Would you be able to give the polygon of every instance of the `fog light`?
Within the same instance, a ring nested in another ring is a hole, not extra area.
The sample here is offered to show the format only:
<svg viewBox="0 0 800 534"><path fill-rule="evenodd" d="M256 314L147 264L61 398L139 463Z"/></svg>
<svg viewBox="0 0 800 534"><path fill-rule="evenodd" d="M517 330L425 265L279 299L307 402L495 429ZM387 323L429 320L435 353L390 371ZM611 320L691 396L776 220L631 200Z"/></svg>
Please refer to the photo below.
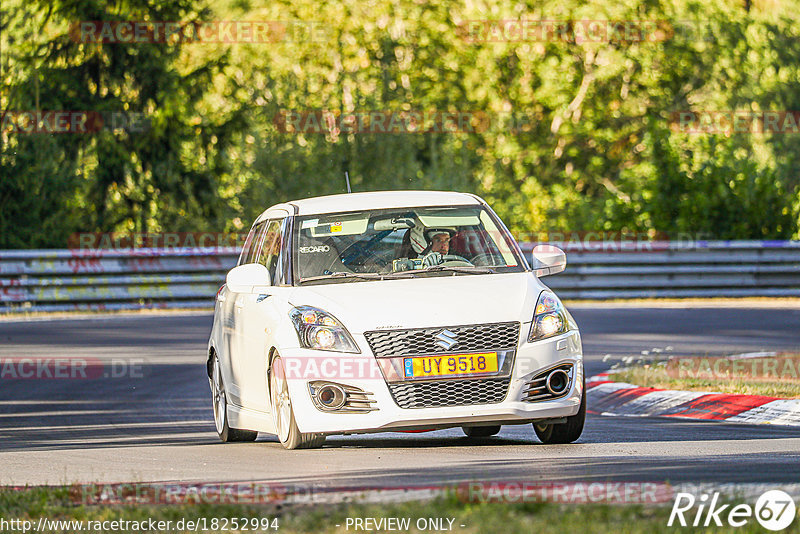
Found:
<svg viewBox="0 0 800 534"><path fill-rule="evenodd" d="M569 384L569 376L567 372L562 369L556 369L547 376L545 387L552 395L558 395L564 392L567 388Z"/></svg>
<svg viewBox="0 0 800 534"><path fill-rule="evenodd" d="M345 405L346 397L344 390L338 386L330 384L319 387L316 393L316 397L319 402L325 409L336 410Z"/></svg>
<svg viewBox="0 0 800 534"><path fill-rule="evenodd" d="M318 398L324 405L329 406L334 402L335 394L331 388L325 388L320 391Z"/></svg>

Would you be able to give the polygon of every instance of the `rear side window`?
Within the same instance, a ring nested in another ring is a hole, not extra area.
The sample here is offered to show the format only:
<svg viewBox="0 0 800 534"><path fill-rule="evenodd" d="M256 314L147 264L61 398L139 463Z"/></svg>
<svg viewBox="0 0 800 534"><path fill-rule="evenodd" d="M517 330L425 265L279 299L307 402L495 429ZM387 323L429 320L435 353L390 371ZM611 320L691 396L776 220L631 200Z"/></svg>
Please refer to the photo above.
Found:
<svg viewBox="0 0 800 534"><path fill-rule="evenodd" d="M239 259L238 265L241 265L255 262L259 251L259 247L262 231L266 225L267 221L263 221L253 226L246 239Z"/></svg>

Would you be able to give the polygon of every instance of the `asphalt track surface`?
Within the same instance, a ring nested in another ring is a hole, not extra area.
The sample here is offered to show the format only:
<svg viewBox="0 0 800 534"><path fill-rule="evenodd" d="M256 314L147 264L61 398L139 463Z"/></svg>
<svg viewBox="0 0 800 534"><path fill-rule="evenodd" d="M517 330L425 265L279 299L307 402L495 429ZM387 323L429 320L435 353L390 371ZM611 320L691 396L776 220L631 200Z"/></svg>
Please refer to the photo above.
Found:
<svg viewBox="0 0 800 534"><path fill-rule="evenodd" d="M73 356L106 361L126 362L114 368L123 376L78 380L40 379L0 379L0 485L132 482L269 482L331 486L388 487L484 480L580 481L602 480L737 483L797 483L800 460L800 432L797 428L741 425L651 418L588 417L584 434L575 445L540 445L530 426L505 426L498 437L468 441L458 428L419 434L390 433L329 438L323 450L285 451L273 437L262 435L256 443L221 444L214 430L209 390L203 364L211 317L207 312L163 315L111 316L0 322L0 358ZM705 307L689 309L621 306L571 306L582 332L588 375L603 371L616 359L659 348L677 354L721 354L766 350L800 350L800 308Z"/></svg>

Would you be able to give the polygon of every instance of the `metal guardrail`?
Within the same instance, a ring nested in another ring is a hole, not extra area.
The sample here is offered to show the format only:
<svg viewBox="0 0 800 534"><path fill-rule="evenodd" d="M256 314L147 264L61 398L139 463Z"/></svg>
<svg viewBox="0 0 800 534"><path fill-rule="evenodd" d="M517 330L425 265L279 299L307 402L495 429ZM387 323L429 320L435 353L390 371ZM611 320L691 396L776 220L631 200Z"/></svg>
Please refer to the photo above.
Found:
<svg viewBox="0 0 800 534"><path fill-rule="evenodd" d="M679 241L675 242L633 242L551 243L564 249L567 255L567 268L563 273L545 278L544 282L563 298L582 299L749 297L800 297L800 241ZM526 244L522 247L529 259L533 244Z"/></svg>
<svg viewBox="0 0 800 534"><path fill-rule="evenodd" d="M208 248L108 250L50 250L0 251L0 313L35 311L109 310L156 308L210 308L227 271L235 265L238 248ZM699 241L695 242L608 242L552 243L567 251L567 271L544 279L563 299L603 299L665 297L684 298L691 297L800 296L800 241ZM522 247L529 260L534 244L526 243Z"/></svg>
<svg viewBox="0 0 800 534"><path fill-rule="evenodd" d="M228 270L235 265L240 250L234 248L206 248L176 249L90 250L52 250L0 251L0 312L103 310L158 308L211 307L216 293L222 283Z"/></svg>

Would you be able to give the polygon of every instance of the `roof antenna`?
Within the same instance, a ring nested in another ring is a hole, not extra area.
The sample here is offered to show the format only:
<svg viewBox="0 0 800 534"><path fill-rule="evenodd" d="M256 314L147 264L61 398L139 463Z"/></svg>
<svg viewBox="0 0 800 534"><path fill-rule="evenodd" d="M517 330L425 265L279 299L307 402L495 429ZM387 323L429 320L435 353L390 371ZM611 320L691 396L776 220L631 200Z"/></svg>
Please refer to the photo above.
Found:
<svg viewBox="0 0 800 534"><path fill-rule="evenodd" d="M345 171L345 175L347 187L347 192L350 193L352 192L351 189L348 171Z"/></svg>

